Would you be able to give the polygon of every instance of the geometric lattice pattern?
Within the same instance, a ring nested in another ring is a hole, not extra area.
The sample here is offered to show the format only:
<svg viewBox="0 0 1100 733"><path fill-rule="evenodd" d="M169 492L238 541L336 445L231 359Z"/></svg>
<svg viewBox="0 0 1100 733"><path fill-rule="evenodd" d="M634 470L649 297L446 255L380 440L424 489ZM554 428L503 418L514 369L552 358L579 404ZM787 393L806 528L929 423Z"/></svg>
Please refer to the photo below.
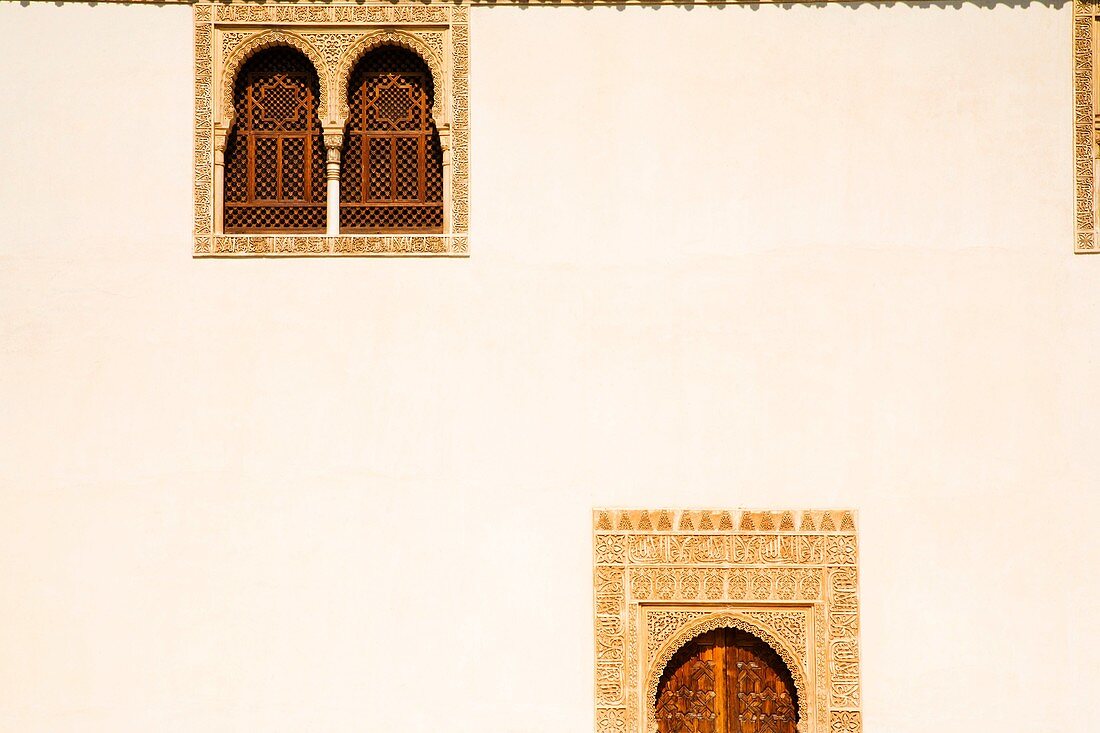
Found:
<svg viewBox="0 0 1100 733"><path fill-rule="evenodd" d="M226 146L224 227L226 232L315 232L324 230L326 219L323 135L318 114L320 104L317 75L309 61L297 50L282 45L257 52L243 67L234 90L234 127Z"/></svg>
<svg viewBox="0 0 1100 733"><path fill-rule="evenodd" d="M717 676L726 672L717 670L720 655L716 653L714 641L709 639L698 639L686 644L670 662L662 678L657 700L656 713L659 733L727 733L718 723L719 706L725 706L725 701L719 698Z"/></svg>
<svg viewBox="0 0 1100 733"><path fill-rule="evenodd" d="M596 733L794 733L794 721L799 733L862 733L856 520L852 511L601 510L593 512ZM701 638L728 650L703 652L691 643Z"/></svg>
<svg viewBox="0 0 1100 733"><path fill-rule="evenodd" d="M439 232L443 225L442 149L431 111L434 92L431 72L421 58L406 49L391 45L382 45L363 56L350 78L348 93L350 114L346 133L341 175L341 230L367 232L409 231L414 232Z"/></svg>
<svg viewBox="0 0 1100 733"><path fill-rule="evenodd" d="M296 232L303 233L325 231L325 207L314 205L255 205L226 203L226 231L257 232L280 231L289 233Z"/></svg>
<svg viewBox="0 0 1100 733"><path fill-rule="evenodd" d="M348 232L365 231L375 232L390 231L441 231L443 223L442 204L406 205L376 205L372 204L354 205L345 205L341 204L341 229Z"/></svg>

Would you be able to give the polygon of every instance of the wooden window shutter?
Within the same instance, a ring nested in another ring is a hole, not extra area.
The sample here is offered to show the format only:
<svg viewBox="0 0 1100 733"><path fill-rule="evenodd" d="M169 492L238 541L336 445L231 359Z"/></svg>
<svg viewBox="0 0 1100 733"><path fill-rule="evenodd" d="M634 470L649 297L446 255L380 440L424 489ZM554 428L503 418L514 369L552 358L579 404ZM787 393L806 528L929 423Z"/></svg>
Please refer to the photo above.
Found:
<svg viewBox="0 0 1100 733"><path fill-rule="evenodd" d="M443 224L443 156L432 111L433 87L431 72L426 63L414 53L402 48L386 45L368 52L353 70L348 88L349 114L342 157L340 206L341 232L441 232Z"/></svg>
<svg viewBox="0 0 1100 733"><path fill-rule="evenodd" d="M325 151L319 115L319 86L316 72L309 61L295 49L275 47L258 52L242 67L235 86L233 127L226 149L224 231L235 233L288 232L314 233L325 231L326 210Z"/></svg>

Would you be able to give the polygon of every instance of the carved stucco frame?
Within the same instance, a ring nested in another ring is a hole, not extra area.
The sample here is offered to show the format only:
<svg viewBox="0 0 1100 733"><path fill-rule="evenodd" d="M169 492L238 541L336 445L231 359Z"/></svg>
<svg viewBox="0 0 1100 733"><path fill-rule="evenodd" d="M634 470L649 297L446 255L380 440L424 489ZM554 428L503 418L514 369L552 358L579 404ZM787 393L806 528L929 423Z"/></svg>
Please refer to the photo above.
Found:
<svg viewBox="0 0 1100 733"><path fill-rule="evenodd" d="M246 4L198 3L194 4L195 79L194 257L286 256L361 256L366 255L467 256L469 203L468 6L456 5L328 3ZM444 153L444 230L442 234L241 235L218 232L220 188L214 183L233 117L232 91L236 76L244 62L261 49L283 44L301 51L317 69L322 106L321 113L330 166L338 159L347 114L346 85L355 64L368 50L383 44L397 44L419 54L431 70L435 92L433 112Z"/></svg>
<svg viewBox="0 0 1100 733"><path fill-rule="evenodd" d="M1100 253L1097 241L1096 161L1100 154L1097 143L1100 120L1096 117L1094 28L1100 3L1083 0L1074 0L1073 35L1074 132L1075 248L1076 253Z"/></svg>
<svg viewBox="0 0 1100 733"><path fill-rule="evenodd" d="M676 650L693 637L719 627L737 628L752 633L775 649L791 671L798 693L799 733L862 733L858 632L858 562L855 515L852 511L779 511L629 510L599 509L594 511L594 568L596 733L654 733L657 685L663 669Z"/></svg>

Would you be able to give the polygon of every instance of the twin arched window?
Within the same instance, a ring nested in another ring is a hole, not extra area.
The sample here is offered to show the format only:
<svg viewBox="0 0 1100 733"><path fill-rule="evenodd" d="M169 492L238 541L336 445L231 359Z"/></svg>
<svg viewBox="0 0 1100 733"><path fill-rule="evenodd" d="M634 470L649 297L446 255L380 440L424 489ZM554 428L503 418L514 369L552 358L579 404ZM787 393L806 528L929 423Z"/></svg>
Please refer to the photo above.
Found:
<svg viewBox="0 0 1100 733"><path fill-rule="evenodd" d="M406 49L385 45L371 50L356 64L346 91L350 113L345 129L340 168L339 223L341 232L441 232L443 228L443 154L432 114L433 85L431 71L420 57ZM306 57L293 48L276 47L257 52L242 68L236 80L234 125L226 145L223 226L228 233L323 233L326 228L326 160L320 116L321 101L316 71Z"/></svg>

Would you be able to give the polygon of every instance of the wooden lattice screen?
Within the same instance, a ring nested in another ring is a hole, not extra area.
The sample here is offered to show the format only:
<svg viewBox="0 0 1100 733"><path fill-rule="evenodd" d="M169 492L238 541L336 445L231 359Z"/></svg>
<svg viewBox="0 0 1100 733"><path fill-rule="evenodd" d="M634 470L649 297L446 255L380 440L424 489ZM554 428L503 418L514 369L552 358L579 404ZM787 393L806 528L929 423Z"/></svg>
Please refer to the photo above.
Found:
<svg viewBox="0 0 1100 733"><path fill-rule="evenodd" d="M226 148L224 228L226 232L324 232L326 217L325 151L318 112L319 98L317 74L308 60L295 49L276 47L256 53L241 70L235 89L235 123Z"/></svg>
<svg viewBox="0 0 1100 733"><path fill-rule="evenodd" d="M350 113L342 158L340 215L342 232L388 232L397 231L442 232L443 223L443 158L438 135L431 113L433 90L431 73L426 64L414 53L394 46L382 46L366 54L352 74L348 92Z"/></svg>

